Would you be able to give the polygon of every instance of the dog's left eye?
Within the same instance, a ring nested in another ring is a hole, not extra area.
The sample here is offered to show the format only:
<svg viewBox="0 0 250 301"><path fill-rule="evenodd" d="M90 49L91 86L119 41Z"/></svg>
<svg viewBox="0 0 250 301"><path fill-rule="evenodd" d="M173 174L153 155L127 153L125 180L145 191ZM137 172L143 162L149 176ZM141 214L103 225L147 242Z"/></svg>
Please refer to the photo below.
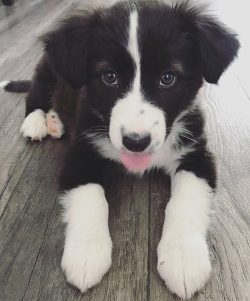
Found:
<svg viewBox="0 0 250 301"><path fill-rule="evenodd" d="M111 86L117 85L117 77L114 71L105 71L107 72L103 73L102 78L103 81L106 85Z"/></svg>
<svg viewBox="0 0 250 301"><path fill-rule="evenodd" d="M160 82L160 86L170 87L171 86L175 83L176 79L175 75L171 72L167 71L162 74Z"/></svg>

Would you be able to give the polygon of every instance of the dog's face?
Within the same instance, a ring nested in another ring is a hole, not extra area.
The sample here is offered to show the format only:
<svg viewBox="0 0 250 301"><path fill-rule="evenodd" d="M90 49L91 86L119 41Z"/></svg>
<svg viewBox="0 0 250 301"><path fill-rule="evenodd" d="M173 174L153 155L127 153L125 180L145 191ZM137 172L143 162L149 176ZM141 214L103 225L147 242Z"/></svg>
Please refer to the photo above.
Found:
<svg viewBox="0 0 250 301"><path fill-rule="evenodd" d="M55 70L69 82L73 87L78 88L85 85L87 89L89 105L108 129L108 136L113 147L119 152L121 160L128 169L134 171L146 170L150 165L154 154L161 149L177 117L185 110L191 106L202 83L203 77L209 82L216 83L224 70L235 56L238 48L238 43L235 37L215 22L203 16L196 9L190 9L185 5L173 7L155 2L148 2L143 1L136 4L121 3L111 8L95 11L91 13L69 19L61 28L46 37L45 44Z"/></svg>

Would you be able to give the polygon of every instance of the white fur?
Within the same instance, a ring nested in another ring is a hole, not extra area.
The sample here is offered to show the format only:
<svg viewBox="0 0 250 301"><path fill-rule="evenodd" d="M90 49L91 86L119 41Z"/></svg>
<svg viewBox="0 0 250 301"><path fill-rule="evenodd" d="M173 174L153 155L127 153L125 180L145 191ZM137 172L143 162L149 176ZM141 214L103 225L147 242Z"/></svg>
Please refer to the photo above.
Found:
<svg viewBox="0 0 250 301"><path fill-rule="evenodd" d="M64 220L67 224L65 246L62 261L62 267L66 274L68 282L79 288L83 292L100 282L104 274L107 272L111 265L112 242L110 237L108 225L108 204L105 197L103 188L97 184L88 184L71 190L64 195L62 202L65 209L64 216Z"/></svg>
<svg viewBox="0 0 250 301"><path fill-rule="evenodd" d="M100 138L94 134L87 134L87 137L94 141L93 142L95 146L101 155L103 157L112 160L112 161L121 162L120 157L121 155L119 151L111 144L110 139L106 138Z"/></svg>
<svg viewBox="0 0 250 301"><path fill-rule="evenodd" d="M179 171L172 179L172 196L166 208L162 237L158 247L158 264L157 266L159 274L171 291L175 293L183 299L190 298L192 294L203 287L209 278L211 270L208 248L206 242L206 233L209 226L209 219L211 210L210 206L214 196L210 187L205 180L196 177L193 173L185 171Z"/></svg>
<svg viewBox="0 0 250 301"><path fill-rule="evenodd" d="M173 146L177 141L179 134L185 132L185 125L178 121L183 115L185 113L181 113L176 119L176 120L173 124L172 128L166 140L158 147L153 151L153 159L151 164L149 168L162 168L171 175L175 173L176 170L179 165L179 161L181 157L185 155L194 150L195 141L188 147L182 147L178 150L174 149ZM120 158L121 152L116 148L113 145L108 138L99 138L98 135L92 134L88 134L87 136L94 141L95 146L102 156L109 159L117 162L121 162ZM186 113L189 111L185 111Z"/></svg>
<svg viewBox="0 0 250 301"><path fill-rule="evenodd" d="M187 136L185 125L180 120L194 108L190 107L190 108L180 113L175 120L173 124L170 132L166 140L152 152L153 156L152 162L149 168L162 168L171 175L173 175L179 165L179 159L183 156L194 150L197 142L195 140L192 136L188 137L194 142L187 147L182 147L178 150L174 149L173 145L178 142L179 135L183 135ZM116 148L113 145L108 138L98 138L98 135L92 134L88 134L87 136L94 141L95 146L102 156L109 159L117 162L121 162L120 159L121 152ZM195 99L194 103L194 107L199 103L200 96ZM127 119L131 117L127 115ZM117 110L119 107L117 105ZM123 110L121 107L121 111Z"/></svg>
<svg viewBox="0 0 250 301"><path fill-rule="evenodd" d="M46 122L45 113L42 109L37 109L28 115L25 119L20 131L23 135L25 137L30 137L32 141L33 140L40 140L40 141L45 137L47 136L47 127Z"/></svg>
<svg viewBox="0 0 250 301"><path fill-rule="evenodd" d="M134 85L133 90L140 93L141 70L140 59L140 55L138 47L138 39L137 35L138 31L138 13L135 8L131 13L130 16L129 38L128 43L128 50L135 63L136 67L136 72L133 85Z"/></svg>
<svg viewBox="0 0 250 301"><path fill-rule="evenodd" d="M6 81L8 80L0 82L0 88L4 89L10 82L11 81Z"/></svg>
<svg viewBox="0 0 250 301"><path fill-rule="evenodd" d="M135 63L136 68L135 72L135 76L130 90L124 98L118 100L116 104L113 108L111 114L109 135L113 146L120 152L124 151L124 147L122 143L122 129L126 134L131 133L136 133L140 134L147 133L151 133L151 143L145 151L146 152L152 152L160 148L164 143L166 131L165 120L165 115L163 111L150 103L144 97L140 87L141 77L140 54L138 48L138 39L137 35L138 31L138 14L136 10L133 10L130 15L130 20L128 44L128 50Z"/></svg>

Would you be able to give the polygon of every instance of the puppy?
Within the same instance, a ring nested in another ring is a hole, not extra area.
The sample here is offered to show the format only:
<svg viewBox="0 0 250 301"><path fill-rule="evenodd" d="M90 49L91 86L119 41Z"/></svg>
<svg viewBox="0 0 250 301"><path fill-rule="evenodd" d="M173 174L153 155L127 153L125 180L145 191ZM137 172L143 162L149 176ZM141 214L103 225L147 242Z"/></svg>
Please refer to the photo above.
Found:
<svg viewBox="0 0 250 301"><path fill-rule="evenodd" d="M216 187L216 174L213 156L207 149L207 143L204 131L204 119L200 104L199 91L204 80L215 84L236 55L239 47L239 42L234 34L210 17L203 14L201 9L184 4L170 5L155 1L130 1L116 4L112 7L82 11L62 22L58 28L43 37L44 54L37 68L32 82L2 82L2 87L9 91L23 91L29 89L26 106L26 118L21 129L23 135L34 140L41 140L49 134L54 138L60 138L66 131L70 133L72 140L60 181L64 194L62 202L65 209L64 220L67 225L65 245L62 261L62 267L69 281L83 292L98 283L111 266L112 245L108 225L108 205L105 195L103 180L106 172L111 165L122 166L125 172L141 174L153 168L161 169L172 178L171 198L166 208L162 236L158 248L158 272L170 290L183 298L189 298L207 282L211 271L206 235L209 224L210 209Z"/></svg>

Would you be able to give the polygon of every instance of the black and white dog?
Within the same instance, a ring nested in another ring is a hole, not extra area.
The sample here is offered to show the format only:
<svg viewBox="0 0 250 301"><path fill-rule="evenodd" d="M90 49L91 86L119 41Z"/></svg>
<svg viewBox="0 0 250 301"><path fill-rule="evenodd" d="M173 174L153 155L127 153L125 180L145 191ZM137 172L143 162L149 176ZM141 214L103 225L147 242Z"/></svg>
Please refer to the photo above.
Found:
<svg viewBox="0 0 250 301"><path fill-rule="evenodd" d="M83 292L98 283L111 266L112 245L108 225L108 206L102 180L111 164L123 166L124 171L140 174L154 168L162 169L172 177L171 198L166 208L162 237L158 247L158 272L171 291L183 298L190 298L192 294L204 286L211 272L206 236L209 225L210 207L216 187L216 175L213 157L207 149L204 131L204 119L200 106L199 90L204 79L210 83L217 83L221 75L237 54L239 43L235 35L209 16L204 15L201 9L190 6L186 3L172 6L156 1L126 1L107 8L99 8L84 10L62 22L58 28L43 37L45 50L32 82L2 82L1 86L8 91L29 91L26 108L26 118L21 129L23 135L34 140L41 140L48 135L58 138L66 131L73 137L60 181L64 194L62 203L65 209L64 219L67 224L65 248L62 260L62 267L69 281Z"/></svg>

